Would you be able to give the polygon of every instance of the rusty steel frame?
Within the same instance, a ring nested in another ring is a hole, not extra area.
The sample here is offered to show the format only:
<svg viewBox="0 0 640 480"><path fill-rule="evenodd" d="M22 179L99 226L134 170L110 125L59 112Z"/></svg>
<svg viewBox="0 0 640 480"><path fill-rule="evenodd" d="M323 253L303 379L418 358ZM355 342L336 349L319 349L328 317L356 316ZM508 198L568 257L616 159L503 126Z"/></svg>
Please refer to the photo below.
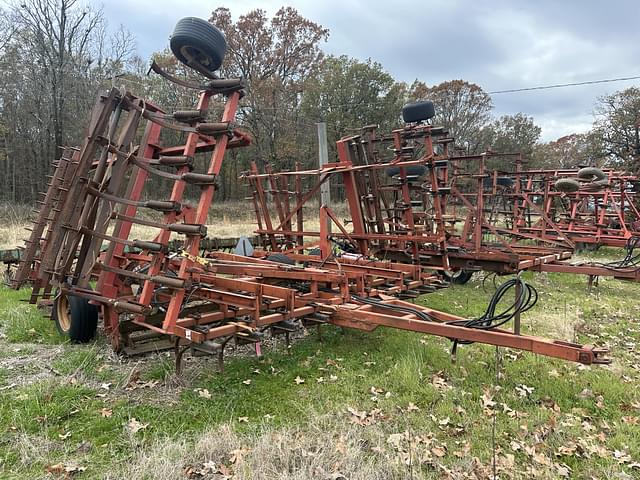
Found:
<svg viewBox="0 0 640 480"><path fill-rule="evenodd" d="M317 237L324 259L330 252L329 239L347 241L357 253L412 263L435 269L464 269L496 271L500 273L513 273L536 265L570 258L573 245L567 241L508 231L486 218L485 202L489 193L482 188L483 180L489 176L484 171L485 155L464 158L477 160L481 171L473 176L480 187L471 193L461 192L452 180L451 159L448 150L451 140L445 130L425 125L416 125L393 131L390 137L377 137L375 129L369 127L362 134L343 138L337 142L339 161L317 170L260 173L255 164L244 175L251 189L258 225L257 234L262 236L264 246L275 250L302 249L304 237ZM328 206L320 206L320 230L304 230L303 209L319 193L320 185L332 177L338 177L344 187L350 218L349 232ZM303 194L297 189L295 195L278 185L287 186L289 177L301 184L301 177L312 178L308 191ZM419 181L406 173L416 166L426 166L426 175ZM398 177L390 182L383 178L384 171L392 168L398 168ZM268 203L269 195L275 205L279 222L275 228ZM394 154L392 158L381 158L378 152L390 144ZM338 230L331 233L324 230L328 217ZM457 204L465 208L465 216L461 218ZM297 220L296 231L291 228L291 221L295 216ZM456 223L463 223L462 231L456 231ZM290 205L290 198L295 198L295 205Z"/></svg>
<svg viewBox="0 0 640 480"><path fill-rule="evenodd" d="M518 154L508 154L513 160L511 168L485 171L490 182L488 195L489 207L485 211L492 217L499 207L508 209L497 212L505 222L507 231L530 238L538 238L548 241L558 240L576 245L585 244L624 247L631 238L640 235L635 229L640 225L637 221L638 215L637 199L634 192L624 189L631 182L638 182L637 177L608 169L603 170L607 177L606 184L597 186L586 181L578 192L566 193L554 190L554 182L560 178L576 178L580 169L546 170L524 170L522 156ZM617 266L585 261L559 260L521 266L536 271L540 271L588 275L591 284L594 277L605 276L623 280L640 281L640 269L636 266ZM454 172L452 184L465 181L483 171L482 166L473 166L487 154L476 156L451 157ZM618 228L602 229L603 225L594 225L594 218L606 218L613 215L620 222ZM597 206L594 212L581 212L578 206L589 201ZM619 198L626 200L618 203L620 207L611 209L615 213L607 213L607 208L598 209L598 205L614 205ZM499 188L496 181L501 178L509 180L513 185L508 188ZM624 215L625 201L630 214Z"/></svg>
<svg viewBox="0 0 640 480"><path fill-rule="evenodd" d="M519 166L512 174L512 178L529 200L538 204L543 212L555 222L564 237L570 238L573 242L598 246L624 247L629 238L640 235L640 213L636 189L640 184L640 177L611 169L602 169L607 178L603 184L596 185L588 182L582 182L580 190L573 192L564 192L554 189L554 182L561 178L578 179L579 169L545 170L524 170ZM514 228L517 232L554 236L554 232L545 232L537 220L518 215L514 219Z"/></svg>
<svg viewBox="0 0 640 480"><path fill-rule="evenodd" d="M416 124L392 131L391 135L380 136L374 126L364 127L361 134L344 137L337 142L338 162L326 164L322 169L273 173L268 166L265 173L260 173L254 163L244 177L249 185L263 247L274 250L300 250L304 248L303 237L317 238L322 258L327 258L331 251L330 241L347 242L352 250L360 254L393 259L442 270L457 269L494 271L502 274L528 270L574 273L595 276L612 276L619 279L640 281L640 269L568 263L576 243L583 237L574 235L575 220L567 226L559 222L547 199L560 193L550 191L548 178L542 192L535 191L536 182L530 173L557 176L574 174L578 171L523 171L522 155L488 152L477 155L456 155L449 152L452 140L444 128ZM320 205L320 230L304 230L303 209L317 199L320 185L337 177L344 189L351 225L349 232L328 206ZM491 168L488 164L497 159L515 166L508 170ZM637 211L633 198L621 187L617 198L626 198L630 209ZM408 173L417 166L427 167L419 180ZM609 171L610 181L628 182L634 177L614 175ZM624 229L615 246L626 241L634 233ZM397 170L394 180L385 179L382 174L392 168ZM514 186L506 188L499 183L504 175ZM594 242L604 236L582 231ZM289 191L287 184L295 180L296 192ZM325 227L329 222L338 228L330 233ZM309 185L307 192L301 193L302 180ZM587 193L615 197L609 190L603 193ZM278 213L276 221L271 218L272 209ZM391 151L392 156L380 154L386 150ZM291 222L296 217L295 232ZM269 198L275 208L269 209Z"/></svg>
<svg viewBox="0 0 640 480"><path fill-rule="evenodd" d="M418 265L351 257L329 258L290 252L289 260L298 264L287 265L264 258L245 257L203 248L208 214L226 150L247 145L251 138L235 126L235 116L245 83L239 79L218 79L197 87L201 90L196 109L168 114L156 105L131 93L113 89L97 99L82 146L67 149L57 164L14 280L16 289L28 281L32 284L32 303L52 303L61 295L74 295L98 306L113 348L132 354L158 349L161 341L175 347L178 370L185 350L222 356L228 342L258 344L265 330L288 337L296 320L307 326L329 324L366 330L384 326L426 333L464 341L506 346L583 363L607 363L602 349L522 335L501 329L481 330L450 324L461 318L399 301L447 286L437 276ZM267 242L278 248L276 232L300 252L305 235L301 206L313 195L303 192L301 177L294 178L292 194L287 177L269 172L269 192L258 187L253 204ZM340 174L349 186L351 202L358 202L358 165L333 164L321 175ZM153 175L173 183L169 199L155 201L145 185ZM440 253L441 268L449 268L449 250L443 220L430 238ZM370 241L364 228L350 234L328 207L322 210L339 228L341 235L367 249ZM159 229L152 241L129 239L134 223ZM163 146L163 130L183 132L187 140L181 145ZM279 227L274 229L266 203L267 193L276 200ZM223 110L220 121L206 121L208 109L214 103ZM207 156L205 172L194 173L195 155ZM173 235L183 236L178 252L171 248ZM156 221L137 213L142 209L156 212ZM400 315L391 312L400 305L414 310ZM189 205L188 188L195 191L196 205ZM400 242L415 243L418 236L405 235ZM376 299L376 307L362 303L361 298ZM156 65L152 71L174 81ZM287 202L291 196L297 201L293 209ZM377 234L380 242L390 241L384 234ZM404 214L409 225L413 219Z"/></svg>

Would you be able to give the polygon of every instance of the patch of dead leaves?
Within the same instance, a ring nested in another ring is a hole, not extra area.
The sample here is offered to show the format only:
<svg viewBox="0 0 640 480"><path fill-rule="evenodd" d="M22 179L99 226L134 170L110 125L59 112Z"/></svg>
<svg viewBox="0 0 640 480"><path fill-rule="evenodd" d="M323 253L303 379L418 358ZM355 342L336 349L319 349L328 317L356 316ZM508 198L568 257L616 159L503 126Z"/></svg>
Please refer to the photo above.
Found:
<svg viewBox="0 0 640 480"><path fill-rule="evenodd" d="M386 417L383 412L379 409L373 409L368 412L364 410L360 411L356 409L351 407L347 407L347 411L350 415L350 422L362 426L367 426L378 422L385 419Z"/></svg>

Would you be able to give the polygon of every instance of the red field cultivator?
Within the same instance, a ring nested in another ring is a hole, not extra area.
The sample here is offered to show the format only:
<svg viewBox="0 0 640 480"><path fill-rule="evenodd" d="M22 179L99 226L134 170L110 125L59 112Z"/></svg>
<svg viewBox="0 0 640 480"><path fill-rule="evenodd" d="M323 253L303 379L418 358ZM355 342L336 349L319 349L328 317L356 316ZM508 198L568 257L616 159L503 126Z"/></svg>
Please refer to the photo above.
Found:
<svg viewBox="0 0 640 480"><path fill-rule="evenodd" d="M574 247L570 242L556 238L544 238L503 228L491 217L487 216L487 197L492 195L489 175L484 170L485 155L463 158L476 160L480 172L468 176L472 183L472 189L461 186L463 175L450 166L462 158L450 157L449 144L453 141L444 129L420 123L413 123L386 136L378 136L374 127L365 128L362 134L341 139L338 143L339 162L328 164L318 170L259 174L256 167L245 175L252 191L258 222L257 234L262 236L264 245L272 249L300 249L302 237L317 237L323 259L330 253L332 243L349 252L410 263L445 271L466 269L514 273L538 264L569 258ZM328 218L333 225L331 234L326 228L327 223L321 219L320 229L313 231L304 229L303 209L318 195L322 184L332 177L338 177L344 187L350 218L342 222L328 206L321 206L321 216ZM269 193L275 208L271 209L267 203ZM383 158L379 152L391 152L390 158ZM310 184L309 188L302 193L300 184ZM289 184L296 184L295 192L289 192ZM274 209L279 217L275 220L270 217ZM550 221L547 229L554 229Z"/></svg>
<svg viewBox="0 0 640 480"><path fill-rule="evenodd" d="M629 239L640 234L640 215L637 196L640 181L638 177L608 169L586 167L581 169L567 170L540 170L518 171L514 174L515 180L530 199L540 205L541 209L554 221L563 236L569 238L575 243L588 247L608 246L625 247ZM515 219L515 228L521 232L537 234L542 231L540 225L535 221L521 216ZM546 235L554 236L556 232L545 232Z"/></svg>
<svg viewBox="0 0 640 480"><path fill-rule="evenodd" d="M611 176L607 184L600 179L584 183L581 190L572 195L551 189L560 172L549 172L550 177L536 178L537 172L523 172L521 155L488 152L478 155L456 155L450 151L453 140L445 129L422 122L433 116L433 107L428 101L405 106L406 126L395 130L389 135L380 135L375 126L364 127L361 133L337 141L338 161L316 170L260 173L255 165L244 175L250 187L263 247L271 250L298 251L311 245L303 243L303 238L315 237L321 258L327 258L335 247L346 252L418 265L438 270L455 282L466 282L474 271L483 270L504 274L527 270L558 271L640 280L640 271L632 261L604 264L568 264L576 243L586 239L634 247L627 220L637 218L633 194L624 187L632 177ZM305 228L304 207L317 202L322 185L332 180L343 185L349 218L342 220L327 205L322 205L320 227L315 229ZM580 207L589 203L587 199L598 206L589 223ZM607 230L598 226L597 219L610 222ZM563 205L572 215L571 219L559 209ZM619 212L614 219L610 210ZM636 258L631 249L628 258ZM516 167L505 171L504 165Z"/></svg>
<svg viewBox="0 0 640 480"><path fill-rule="evenodd" d="M31 302L52 304L52 316L60 330L79 343L93 338L100 317L114 349L134 354L173 345L178 363L186 350L222 356L227 343L258 344L267 332L287 336L298 327L327 324L369 330L384 326L443 336L457 343L478 342L521 349L586 364L607 362L602 349L519 334L519 316L536 302L535 290L517 279L497 292L483 317L467 320L403 301L447 285L424 266L428 265L448 269L452 261L467 267L466 245L475 243L482 227L469 230L470 239L451 245L446 218L410 214L413 165L429 170L431 190L421 190L429 208L439 212L444 204L440 185L446 180L437 156L415 162L376 166L375 171L396 167L402 193L388 210L388 219L368 216L375 203L370 201L366 217L354 219L353 233L348 233L327 207L321 211L340 227L339 240L369 250L389 251L389 255L375 261L358 256L329 257L327 241L320 242L324 256L272 254L259 258L206 250L207 217L226 150L248 145L251 139L235 125L235 114L245 86L241 79L219 79L212 73L222 62L224 40L219 31L205 21L190 18L179 21L170 44L179 59L204 75L207 80L197 84L174 78L154 64L152 70L173 83L201 91L196 108L167 113L154 104L131 93L114 90L100 96L92 112L83 144L78 148L68 148L57 163L14 280L15 288L29 281L33 287ZM480 251L471 260L497 266L502 271L517 271L523 261L543 262L545 258L564 258L561 240L548 240L553 249L511 244L500 253ZM302 246L305 235L301 217L294 231L290 221L300 210L279 204L280 228L260 231L279 251L276 234L282 234L284 244ZM350 200L361 207L357 184L363 180L359 164L347 164L343 157L330 173L343 175L350 186ZM159 176L172 184L170 198L154 199L147 180ZM129 239L133 224L158 229L152 240ZM165 145L164 131L182 131L187 141L178 145ZM512 286L516 292L516 299L501 312L498 302ZM412 255L421 261L413 264L390 261L393 252ZM289 190L282 174L271 194L281 197ZM412 134L431 143L430 127L415 127ZM202 171L195 171L197 158L207 158ZM371 238L362 230L378 220ZM183 237L178 250L172 249L174 235ZM348 155L350 142L343 142L340 155ZM298 205L309 197L297 188ZM210 111L222 111L220 118L210 119ZM257 209L266 208L266 203L257 199ZM514 320L514 332L503 326ZM477 226L484 221L478 213Z"/></svg>

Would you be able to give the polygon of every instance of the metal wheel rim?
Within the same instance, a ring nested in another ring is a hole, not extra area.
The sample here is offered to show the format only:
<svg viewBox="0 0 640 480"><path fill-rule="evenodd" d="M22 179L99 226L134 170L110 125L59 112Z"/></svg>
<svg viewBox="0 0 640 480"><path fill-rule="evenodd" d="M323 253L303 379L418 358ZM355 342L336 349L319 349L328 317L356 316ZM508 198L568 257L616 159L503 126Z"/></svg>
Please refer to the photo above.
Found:
<svg viewBox="0 0 640 480"><path fill-rule="evenodd" d="M454 271L448 270L445 271L447 276L452 279L456 279L462 275L463 271L462 269Z"/></svg>
<svg viewBox="0 0 640 480"><path fill-rule="evenodd" d="M212 61L211 57L196 47L190 46L184 46L180 48L180 52L187 58L189 62L195 63L205 68L210 68Z"/></svg>
<svg viewBox="0 0 640 480"><path fill-rule="evenodd" d="M70 304L66 295L62 295L57 299L56 306L56 310L58 323L61 329L66 332L70 330L71 322L71 309Z"/></svg>

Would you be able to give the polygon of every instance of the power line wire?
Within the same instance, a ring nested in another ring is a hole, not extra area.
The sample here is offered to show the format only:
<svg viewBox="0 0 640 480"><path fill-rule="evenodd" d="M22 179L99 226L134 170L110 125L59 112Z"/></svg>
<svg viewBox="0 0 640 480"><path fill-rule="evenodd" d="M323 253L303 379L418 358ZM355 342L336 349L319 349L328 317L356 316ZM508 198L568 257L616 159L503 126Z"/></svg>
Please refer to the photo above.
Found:
<svg viewBox="0 0 640 480"><path fill-rule="evenodd" d="M610 79L596 80L579 82L560 84L556 84L544 86L528 87L522 88L493 91L487 92L489 95L507 93L511 93L527 91L540 90L586 85L597 84L640 79L640 76L631 76L629 77L622 77Z"/></svg>

